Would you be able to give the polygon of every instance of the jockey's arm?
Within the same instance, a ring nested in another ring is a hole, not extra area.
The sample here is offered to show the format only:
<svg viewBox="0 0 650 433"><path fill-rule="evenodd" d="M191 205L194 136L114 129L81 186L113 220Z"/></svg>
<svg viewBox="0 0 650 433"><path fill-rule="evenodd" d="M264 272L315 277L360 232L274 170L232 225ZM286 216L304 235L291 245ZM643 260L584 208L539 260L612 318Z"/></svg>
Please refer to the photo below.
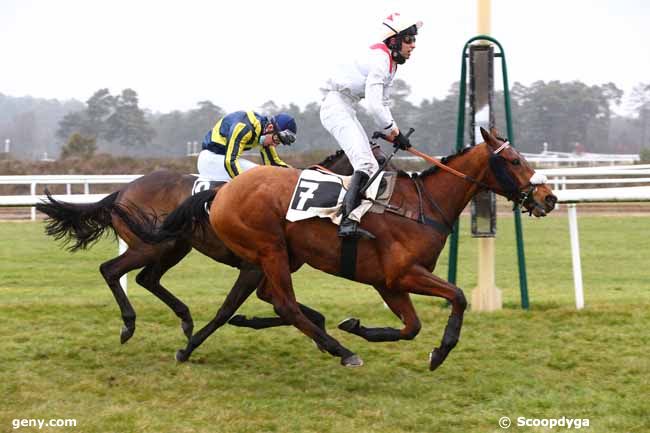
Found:
<svg viewBox="0 0 650 433"><path fill-rule="evenodd" d="M389 109L390 101L390 92L391 88L389 80L389 65L386 58L382 57L377 57L372 60L377 62L371 65L366 81L365 88L365 98L369 113L375 122L378 128L387 135L390 135L393 131L397 131L397 126Z"/></svg>
<svg viewBox="0 0 650 433"><path fill-rule="evenodd" d="M282 161L277 152L275 146L270 146L268 147L261 147L260 152L264 165L268 165L286 167L291 167L283 161Z"/></svg>
<svg viewBox="0 0 650 433"><path fill-rule="evenodd" d="M253 134L250 128L245 123L239 122L233 125L230 130L227 138L226 147L226 154L224 160L224 165L227 172L232 179L242 172L238 159L244 150L245 144L251 140Z"/></svg>

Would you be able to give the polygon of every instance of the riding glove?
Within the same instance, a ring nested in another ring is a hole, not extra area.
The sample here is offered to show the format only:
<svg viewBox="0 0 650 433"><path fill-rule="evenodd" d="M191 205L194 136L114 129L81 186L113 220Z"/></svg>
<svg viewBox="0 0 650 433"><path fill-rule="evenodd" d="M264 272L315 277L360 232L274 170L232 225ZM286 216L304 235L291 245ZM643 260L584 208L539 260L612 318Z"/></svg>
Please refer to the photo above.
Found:
<svg viewBox="0 0 650 433"><path fill-rule="evenodd" d="M409 138L404 135L400 131L393 141L393 146L402 150L405 150L411 147L410 141Z"/></svg>

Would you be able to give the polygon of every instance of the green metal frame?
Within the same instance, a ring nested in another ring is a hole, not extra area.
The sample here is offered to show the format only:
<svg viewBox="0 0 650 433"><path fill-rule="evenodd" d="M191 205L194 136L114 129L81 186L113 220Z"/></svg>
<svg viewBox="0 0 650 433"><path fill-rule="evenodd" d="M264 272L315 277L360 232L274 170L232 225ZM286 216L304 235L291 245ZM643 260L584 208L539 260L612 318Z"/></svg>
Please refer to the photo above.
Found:
<svg viewBox="0 0 650 433"><path fill-rule="evenodd" d="M515 142L512 124L510 99L505 52L498 40L486 35L479 35L467 40L462 52L460 86L457 122L456 152L463 148L465 127L466 81L467 70L466 61L468 48L471 43L480 40L488 41L496 45L501 53L495 53L495 57L501 57L501 61L503 80L504 102L507 132L510 143L514 147ZM521 305L523 309L529 309L529 302L525 258L520 208L516 205L513 211L514 217L518 258L520 290L521 296ZM456 220L450 239L448 281L455 284L457 276L459 220Z"/></svg>

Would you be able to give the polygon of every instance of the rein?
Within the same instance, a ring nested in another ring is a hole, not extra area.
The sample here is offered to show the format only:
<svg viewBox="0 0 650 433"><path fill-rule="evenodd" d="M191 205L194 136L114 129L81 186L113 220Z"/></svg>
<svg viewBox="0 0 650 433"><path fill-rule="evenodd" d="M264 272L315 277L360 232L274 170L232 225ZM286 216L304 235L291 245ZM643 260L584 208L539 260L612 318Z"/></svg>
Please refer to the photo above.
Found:
<svg viewBox="0 0 650 433"><path fill-rule="evenodd" d="M460 178L470 182L476 184L485 189L490 189L488 185L465 174L457 170L444 164L437 159L423 153L411 147L407 149L407 151L435 165L441 169L450 173Z"/></svg>

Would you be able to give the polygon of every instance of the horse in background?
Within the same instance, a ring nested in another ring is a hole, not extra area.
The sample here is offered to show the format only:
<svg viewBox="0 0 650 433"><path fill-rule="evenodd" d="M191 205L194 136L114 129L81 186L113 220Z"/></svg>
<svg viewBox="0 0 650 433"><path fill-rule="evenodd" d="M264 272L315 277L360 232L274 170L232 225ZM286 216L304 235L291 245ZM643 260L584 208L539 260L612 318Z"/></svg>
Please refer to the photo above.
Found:
<svg viewBox="0 0 650 433"><path fill-rule="evenodd" d="M125 217L139 215L143 212L154 214L162 219L189 198L197 176L164 170L160 170L136 179L98 202L89 204L74 204L56 200L46 191L48 200L37 205L37 209L47 215L46 233L69 246L68 250L72 252L89 248L110 231L124 240L128 247L124 253L101 264L99 270L118 304L123 322L120 337L121 344L126 343L135 332L136 314L119 281L123 275L136 269L142 269L136 276L135 281L167 305L181 320L182 331L189 339L193 332L194 325L190 310L183 302L159 283L163 275L182 260L193 248L218 262L240 269L239 276L228 295L220 312L211 323L217 327L231 317L237 309L259 285L264 275L258 267L245 262L229 250L212 230L192 230L185 236L166 243L151 245L141 240L124 222ZM317 165L342 175L351 175L353 170L344 152L340 150L326 158ZM280 318L258 318L248 319L239 315L234 322L238 326L253 327L257 329L285 324ZM305 313L323 328L325 318L316 311L302 305ZM387 158L378 144L372 150L380 164Z"/></svg>

